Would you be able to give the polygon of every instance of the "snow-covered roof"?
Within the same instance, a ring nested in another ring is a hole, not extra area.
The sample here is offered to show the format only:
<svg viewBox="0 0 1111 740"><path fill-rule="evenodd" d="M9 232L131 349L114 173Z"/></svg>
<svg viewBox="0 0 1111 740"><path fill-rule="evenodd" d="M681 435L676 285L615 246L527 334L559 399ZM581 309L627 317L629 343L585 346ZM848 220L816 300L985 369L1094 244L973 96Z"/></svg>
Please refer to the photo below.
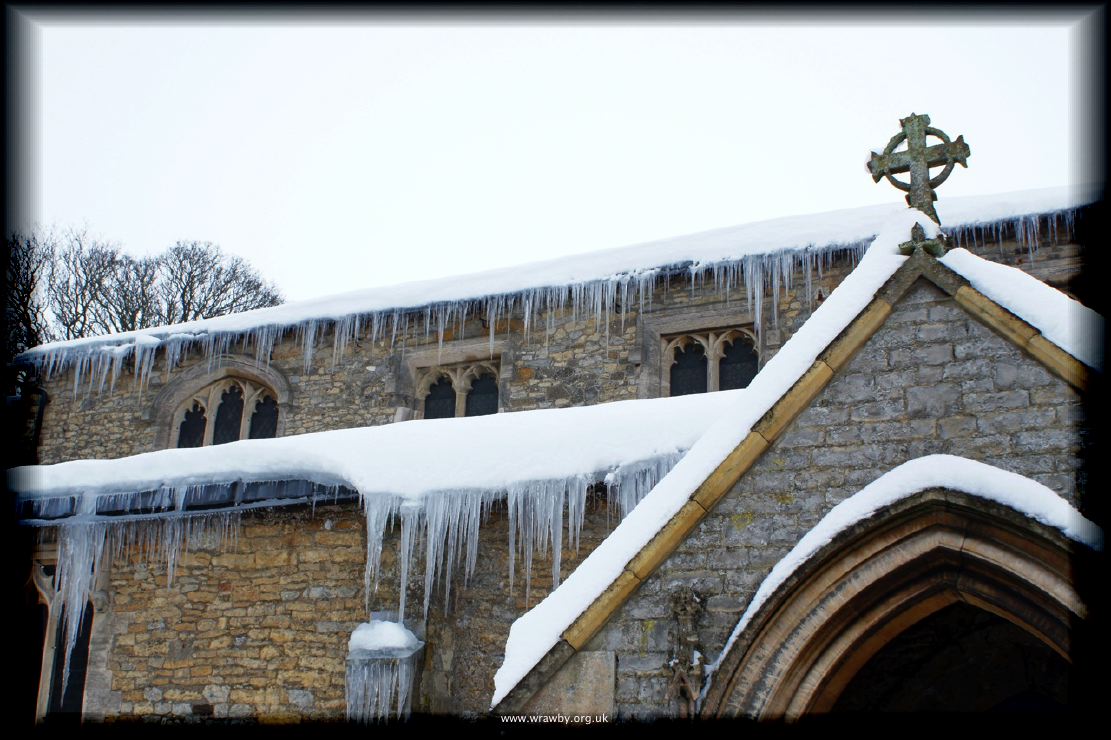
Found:
<svg viewBox="0 0 1111 740"><path fill-rule="evenodd" d="M914 222L923 225L928 237L936 236L937 227L916 211L905 209L890 218L858 265L750 382L742 402L735 402L621 523L546 599L514 622L507 641L505 659L495 677L495 692L490 706L497 706L557 643L565 631L618 578L629 563L691 499L696 490L747 436L755 425L811 367L823 350L859 315L907 258L896 254ZM1081 338L1102 337L1102 318L1060 292L1014 268L991 263L961 248L950 251L943 263L964 275L976 289L983 287L993 291L993 300L1025 320L1079 360L1095 358L1093 367L1100 368L1099 353ZM1061 312L1090 321L1082 332L1061 332Z"/></svg>
<svg viewBox="0 0 1111 740"><path fill-rule="evenodd" d="M651 296L650 284L665 270L683 268L694 278L710 273L732 282L742 278L749 295L762 293L769 282L789 280L790 269L800 264L810 265L815 256L839 250L862 250L891 216L906 207L895 203L776 219L451 278L415 282L351 292L174 325L44 344L21 354L21 359L56 371L95 355L100 362L114 363L114 375L125 356L148 357L161 345L169 351L172 366L182 345L201 344L208 352L240 339L250 339L260 357L266 357L277 334L296 327L306 343L306 363L311 357L311 344L319 325L334 322L341 342L367 328L374 339L382 335L387 322L408 324L408 313L423 308L425 324L440 333L467 312L477 310L495 319L507 309L523 309L526 319L547 308L572 305L586 313L608 313L620 297L622 307ZM943 223L956 243L998 234L1004 226L1013 226L1022 238L1036 237L1039 217L1070 212L1096 199L1093 192L1071 188L1051 188L995 195L945 199L936 206Z"/></svg>
<svg viewBox="0 0 1111 740"><path fill-rule="evenodd" d="M474 417L410 421L365 428L344 429L269 439L246 440L198 448L168 449L109 460L78 460L48 465L16 467L10 473L11 486L24 501L76 496L84 501L78 513L93 514L99 497L156 490L182 491L192 486L301 479L325 486L346 486L365 496L388 495L413 500L441 491L499 490L521 482L590 477L590 482L620 469L686 451L719 415L721 407L745 394L744 389L710 394L606 403L591 406L503 413Z"/></svg>

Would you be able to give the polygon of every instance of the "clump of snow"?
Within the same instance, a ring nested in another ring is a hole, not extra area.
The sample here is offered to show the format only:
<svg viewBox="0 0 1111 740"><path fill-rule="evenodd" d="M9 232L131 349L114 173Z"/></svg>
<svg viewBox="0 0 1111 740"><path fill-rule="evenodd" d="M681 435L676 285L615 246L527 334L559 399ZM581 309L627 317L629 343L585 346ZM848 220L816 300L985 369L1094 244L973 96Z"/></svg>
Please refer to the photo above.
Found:
<svg viewBox="0 0 1111 740"><path fill-rule="evenodd" d="M397 622L380 620L371 620L358 625L352 633L348 645L349 651L415 650L419 646L420 642L412 632L402 624Z"/></svg>
<svg viewBox="0 0 1111 740"><path fill-rule="evenodd" d="M910 228L922 215L905 208L884 225L873 244L859 264L764 367L746 389L743 399L732 402L686 455L553 593L511 625L504 660L495 677L495 692L490 706L496 706L556 643L575 619L618 577L626 565L685 504L696 489L748 434L753 426L811 366L821 352L873 299L876 292L907 259L896 254L898 244L910 239Z"/></svg>
<svg viewBox="0 0 1111 740"><path fill-rule="evenodd" d="M998 303L1039 330L1045 338L1092 368L1100 369L1102 365L1104 326L1102 317L1094 311L1020 269L985 260L964 249L953 249L939 261L968 280L976 290Z"/></svg>
<svg viewBox="0 0 1111 740"><path fill-rule="evenodd" d="M710 687L713 674L738 637L768 598L804 563L840 533L885 507L922 491L939 488L957 490L1007 506L1045 525L1058 529L1067 537L1097 550L1103 550L1103 533L1099 527L1084 517L1064 499L1044 485L1021 475L980 462L956 456L935 454L908 461L882 475L860 491L832 508L771 570L749 603L718 658L707 666L707 679L702 692L703 698Z"/></svg>

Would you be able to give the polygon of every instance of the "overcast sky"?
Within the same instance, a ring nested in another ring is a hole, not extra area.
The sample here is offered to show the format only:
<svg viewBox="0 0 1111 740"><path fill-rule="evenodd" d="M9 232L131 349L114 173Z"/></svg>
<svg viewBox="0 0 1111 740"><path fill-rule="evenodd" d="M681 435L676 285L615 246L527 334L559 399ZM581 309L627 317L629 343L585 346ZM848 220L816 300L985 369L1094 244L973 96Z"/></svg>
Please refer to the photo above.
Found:
<svg viewBox="0 0 1111 740"><path fill-rule="evenodd" d="M158 252L180 239L212 241L248 259L292 299L503 266L781 216L900 201L902 194L866 174L869 151L883 147L909 113L929 113L935 126L970 143L969 169L956 168L940 198L1087 182L1098 176L1082 159L1091 57L1082 47L1086 11L1052 16L889 18L886 25L805 16L675 16L649 23L628 15L560 22L555 18L306 16L282 23L268 17L151 19L29 16L35 41L31 74L38 115L30 115L33 221L44 226L79 226L136 254Z"/></svg>

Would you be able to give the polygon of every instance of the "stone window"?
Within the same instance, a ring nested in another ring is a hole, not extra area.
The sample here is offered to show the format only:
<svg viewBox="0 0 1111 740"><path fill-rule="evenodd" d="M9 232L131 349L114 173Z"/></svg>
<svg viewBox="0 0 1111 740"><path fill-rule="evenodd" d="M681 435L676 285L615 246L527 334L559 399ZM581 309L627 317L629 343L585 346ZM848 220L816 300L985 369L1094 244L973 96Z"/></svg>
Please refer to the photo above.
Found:
<svg viewBox="0 0 1111 740"><path fill-rule="evenodd" d="M190 396L180 404L174 418L174 427L177 431L176 447L195 447L225 443L250 438L271 438L277 436L278 404L275 393L267 387L252 381L236 377L228 377L205 387Z"/></svg>
<svg viewBox="0 0 1111 740"><path fill-rule="evenodd" d="M499 369L497 360L491 361L469 362L424 368L417 371L416 394L418 417L426 419L484 415L497 413L499 405L499 390L498 385Z"/></svg>
<svg viewBox="0 0 1111 740"><path fill-rule="evenodd" d="M37 722L46 722L52 725L65 724L77 724L83 709L94 608L92 601L87 603L69 662L69 674L64 686L66 649L63 614L64 608L59 606L54 587L56 567L56 550L51 547L48 557L35 557L32 566L31 586L36 593L41 626L39 637L42 649L35 717Z"/></svg>
<svg viewBox="0 0 1111 740"><path fill-rule="evenodd" d="M746 387L759 369L759 358L755 336L746 328L729 328L661 337L663 362L667 368L661 379L666 384L665 395L673 396Z"/></svg>

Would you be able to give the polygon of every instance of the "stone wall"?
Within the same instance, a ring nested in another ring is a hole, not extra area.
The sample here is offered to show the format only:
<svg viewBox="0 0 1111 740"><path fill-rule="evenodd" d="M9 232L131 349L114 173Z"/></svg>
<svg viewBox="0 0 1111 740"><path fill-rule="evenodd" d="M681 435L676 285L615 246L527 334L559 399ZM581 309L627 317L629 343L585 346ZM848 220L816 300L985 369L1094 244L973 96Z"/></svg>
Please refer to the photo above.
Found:
<svg viewBox="0 0 1111 740"><path fill-rule="evenodd" d="M137 557L116 562L97 596L85 709L89 718L246 719L262 721L339 720L345 716L344 669L348 638L357 624L368 619L364 603L365 523L355 503L243 513L236 546L224 547L213 538L196 540L177 564L172 584L167 586L165 566ZM529 591L520 564L514 589L508 583L508 527L504 509L495 509L481 532L477 570L467 584L458 572L452 582L450 602L445 602L442 582L434 592L426 624L422 618L423 562L416 562L410 577L406 623L427 639L420 684L413 689L414 712L481 715L487 711L511 623L552 590L551 556L535 556ZM561 571L564 577L607 535L611 523L603 496L591 496L579 551L563 550ZM370 611L397 612L399 532L395 531L384 540L381 583L370 599Z"/></svg>
<svg viewBox="0 0 1111 740"><path fill-rule="evenodd" d="M699 644L710 659L716 657L743 610L768 572L829 509L900 463L925 455L943 453L972 458L1037 480L1080 507L1083 480L1080 474L1082 407L1078 394L1032 359L973 319L942 292L921 280L899 302L886 323L704 520L657 572L649 578L585 649L617 652L616 701L620 717L650 717L673 712L666 693L675 624L671 616L670 593L687 584L708 598L699 624Z"/></svg>

